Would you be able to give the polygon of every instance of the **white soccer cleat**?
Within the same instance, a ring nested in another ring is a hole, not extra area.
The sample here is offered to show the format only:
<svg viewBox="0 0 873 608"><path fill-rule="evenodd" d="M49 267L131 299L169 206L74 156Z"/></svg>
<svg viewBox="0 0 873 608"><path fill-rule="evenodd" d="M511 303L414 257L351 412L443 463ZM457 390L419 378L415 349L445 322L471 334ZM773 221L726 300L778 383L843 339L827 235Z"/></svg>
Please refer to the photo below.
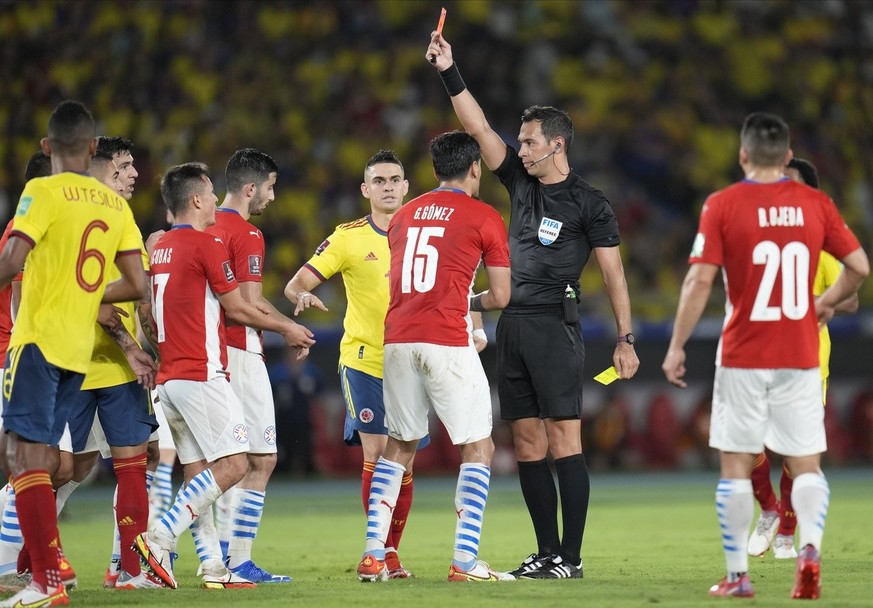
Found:
<svg viewBox="0 0 873 608"><path fill-rule="evenodd" d="M125 571L120 571L119 575L114 588L120 590L143 589L161 589L167 587L159 578L143 569L138 575L133 576Z"/></svg>
<svg viewBox="0 0 873 608"><path fill-rule="evenodd" d="M256 584L248 580L224 567L221 573L215 572L205 567L201 586L206 589L223 589L246 588L255 588Z"/></svg>
<svg viewBox="0 0 873 608"><path fill-rule="evenodd" d="M798 555L795 549L793 536L777 534L777 535L773 544L774 557L777 559L796 559Z"/></svg>
<svg viewBox="0 0 873 608"><path fill-rule="evenodd" d="M46 593L44 593L31 585L26 587L11 597L1 602L0 607L5 608L35 607L44 608L55 606L64 606L69 605L70 601L65 586L62 584Z"/></svg>
<svg viewBox="0 0 873 608"><path fill-rule="evenodd" d="M748 544L748 554L757 557L763 556L769 549L777 532L779 525L779 516L778 512L762 512L757 522L756 527L750 536Z"/></svg>
<svg viewBox="0 0 873 608"><path fill-rule="evenodd" d="M448 582L480 582L503 581L509 581L516 580L513 575L505 572L499 572L491 569L487 563L480 560L479 559L471 570L464 571L453 564L450 567L448 578Z"/></svg>

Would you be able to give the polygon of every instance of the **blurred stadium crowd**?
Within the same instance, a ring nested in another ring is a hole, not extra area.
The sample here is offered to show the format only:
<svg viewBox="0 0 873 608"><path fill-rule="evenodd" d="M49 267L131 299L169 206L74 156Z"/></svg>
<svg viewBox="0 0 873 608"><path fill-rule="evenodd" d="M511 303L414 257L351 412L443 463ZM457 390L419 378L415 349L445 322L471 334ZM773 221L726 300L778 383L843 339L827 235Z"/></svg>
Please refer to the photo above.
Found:
<svg viewBox="0 0 873 608"><path fill-rule="evenodd" d="M36 150L51 109L64 98L80 99L92 110L103 134L131 137L139 176L132 206L144 235L166 224L158 187L159 176L172 164L195 160L209 163L219 196L223 193L223 167L233 150L251 145L272 155L280 165L277 199L258 221L268 245L264 293L288 312L281 288L335 225L364 215L368 209L358 190L365 160L379 148L393 148L404 161L413 196L435 187L426 145L437 133L459 127L442 85L423 55L442 3L416 0L220 1L0 1L0 216L10 217L21 190L25 160ZM794 153L817 164L822 182L869 251L873 225L873 3L856 0L796 0L530 1L447 0L446 35L470 88L503 138L515 142L522 109L533 103L556 105L571 113L577 134L569 155L573 169L606 193L619 216L635 321L664 324L673 313L704 196L740 178L737 129L747 112L763 110L782 114L791 125ZM609 310L593 261L584 272L582 301L592 319ZM331 312L324 323L337 325L344 308L341 282L333 280L319 289ZM482 196L509 217L505 191L493 176L484 178ZM873 281L861 293L862 309L873 304ZM714 293L710 312L720 314L724 294Z"/></svg>

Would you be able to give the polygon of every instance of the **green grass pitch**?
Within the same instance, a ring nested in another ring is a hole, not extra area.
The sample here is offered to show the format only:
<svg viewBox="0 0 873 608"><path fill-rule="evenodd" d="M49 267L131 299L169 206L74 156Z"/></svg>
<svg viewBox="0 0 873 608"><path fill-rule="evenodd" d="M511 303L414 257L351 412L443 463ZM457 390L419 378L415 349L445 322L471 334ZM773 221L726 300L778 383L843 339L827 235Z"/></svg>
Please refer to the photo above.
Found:
<svg viewBox="0 0 873 608"><path fill-rule="evenodd" d="M272 482L254 553L257 563L269 570L293 575L294 583L247 590L206 591L198 588L196 556L189 535L182 537L176 568L179 590L108 591L100 588L110 548L111 487L99 486L79 490L70 500L60 528L65 549L79 577L80 588L70 593L73 606L137 606L292 605L325 608L336 606L471 606L502 608L507 606L694 607L740 603L751 606L786 606L798 603L787 598L793 581L793 561L751 558L751 575L758 596L751 600L708 598L706 589L723 576L724 565L714 507L715 473L701 474L592 475L592 498L583 550L584 580L522 581L482 584L450 584L445 581L452 554L454 479L416 478L415 500L400 552L405 565L417 575L415 579L374 584L359 584L354 571L363 548L364 524L357 481ZM817 606L873 606L873 543L867 527L873 514L873 478L869 471L830 471L831 500L823 551L823 595ZM510 569L535 548L532 529L514 477L494 478L485 521L480 557L497 569Z"/></svg>

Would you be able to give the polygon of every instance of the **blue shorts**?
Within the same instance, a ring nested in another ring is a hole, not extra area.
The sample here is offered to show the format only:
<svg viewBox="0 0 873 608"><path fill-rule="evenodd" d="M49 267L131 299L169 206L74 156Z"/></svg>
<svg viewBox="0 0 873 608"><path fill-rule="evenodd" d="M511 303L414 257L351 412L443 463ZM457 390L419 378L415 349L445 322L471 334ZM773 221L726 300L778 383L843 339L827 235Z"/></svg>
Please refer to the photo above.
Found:
<svg viewBox="0 0 873 608"><path fill-rule="evenodd" d="M10 348L6 355L3 379L2 403L3 409L3 426L5 430L14 432L24 440L51 445L57 445L63 433L74 400L82 385L84 374L62 369L46 361L36 344L31 343Z"/></svg>
<svg viewBox="0 0 873 608"><path fill-rule="evenodd" d="M363 372L340 365L339 369L342 392L346 408L343 439L348 446L361 446L359 432L378 435L387 435L388 431L385 421L385 408L383 398L383 383L382 379ZM419 441L418 450L428 445L431 438L427 435Z"/></svg>
<svg viewBox="0 0 873 608"><path fill-rule="evenodd" d="M154 430L158 429L158 424L150 404L147 391L135 381L105 388L81 390L75 398L69 417L69 422L74 454L85 448L96 412L109 446L114 447L135 446L147 441Z"/></svg>

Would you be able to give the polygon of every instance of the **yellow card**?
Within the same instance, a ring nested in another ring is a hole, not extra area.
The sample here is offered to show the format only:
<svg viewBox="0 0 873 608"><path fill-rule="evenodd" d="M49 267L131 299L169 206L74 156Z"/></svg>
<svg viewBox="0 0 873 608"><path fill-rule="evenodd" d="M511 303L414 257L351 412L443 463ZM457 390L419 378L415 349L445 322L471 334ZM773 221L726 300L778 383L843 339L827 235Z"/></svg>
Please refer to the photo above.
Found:
<svg viewBox="0 0 873 608"><path fill-rule="evenodd" d="M593 379L602 384L607 385L620 378L614 366L613 365L596 376Z"/></svg>

